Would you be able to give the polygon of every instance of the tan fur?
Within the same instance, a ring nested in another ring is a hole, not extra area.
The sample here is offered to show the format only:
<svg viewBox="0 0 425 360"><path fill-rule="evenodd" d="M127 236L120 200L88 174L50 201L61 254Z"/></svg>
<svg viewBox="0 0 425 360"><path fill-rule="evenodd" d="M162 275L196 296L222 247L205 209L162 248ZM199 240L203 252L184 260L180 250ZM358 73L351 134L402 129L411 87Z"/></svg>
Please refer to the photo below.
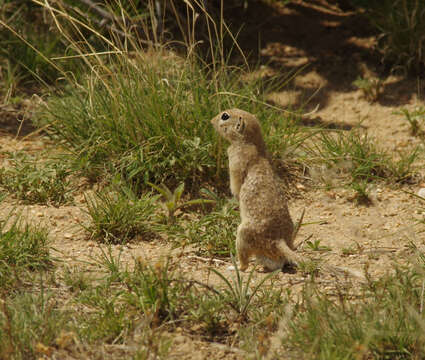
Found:
<svg viewBox="0 0 425 360"><path fill-rule="evenodd" d="M298 264L301 260L300 256L294 252L293 235L294 227L287 206L287 201L280 184L274 174L266 153L266 149L259 122L254 115L239 109L229 109L219 114L210 121L221 136L230 142L228 151L231 193L239 200L241 221L237 231L236 246L240 268L243 272L248 266L250 257L255 256L258 262L270 271L280 268L287 263Z"/></svg>

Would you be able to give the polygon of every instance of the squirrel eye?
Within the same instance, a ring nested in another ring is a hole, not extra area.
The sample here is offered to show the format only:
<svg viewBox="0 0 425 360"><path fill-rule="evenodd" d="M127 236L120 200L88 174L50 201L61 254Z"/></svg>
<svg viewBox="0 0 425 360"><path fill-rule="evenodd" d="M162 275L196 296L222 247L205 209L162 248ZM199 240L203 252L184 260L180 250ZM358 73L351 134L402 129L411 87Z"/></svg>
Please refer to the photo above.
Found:
<svg viewBox="0 0 425 360"><path fill-rule="evenodd" d="M224 112L221 117L221 120L225 121L229 119L230 117L228 113Z"/></svg>

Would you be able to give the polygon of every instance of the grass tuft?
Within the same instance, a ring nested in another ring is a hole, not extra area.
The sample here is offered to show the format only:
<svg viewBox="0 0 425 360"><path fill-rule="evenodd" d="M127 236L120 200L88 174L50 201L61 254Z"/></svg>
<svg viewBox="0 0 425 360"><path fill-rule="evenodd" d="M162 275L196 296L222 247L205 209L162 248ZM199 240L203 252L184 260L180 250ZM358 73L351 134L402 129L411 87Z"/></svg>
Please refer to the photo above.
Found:
<svg viewBox="0 0 425 360"><path fill-rule="evenodd" d="M24 153L11 154L7 167L0 168L0 187L15 196L19 199L28 204L50 204L56 206L71 202L70 194L71 188L71 184L69 180L70 171L67 165L56 160L51 160L44 162L37 161L35 158Z"/></svg>
<svg viewBox="0 0 425 360"><path fill-rule="evenodd" d="M91 219L90 225L83 225L93 238L100 242L115 244L124 244L132 240L137 236L151 238L154 231L155 219L155 213L159 196L153 196L149 194L142 195L139 199L129 188L123 188L119 190L105 189L92 195L86 195L87 208L87 212Z"/></svg>
<svg viewBox="0 0 425 360"><path fill-rule="evenodd" d="M47 270L52 264L52 260L49 254L47 232L43 227L26 224L22 224L19 219L0 222L0 288L9 288L22 282L24 276L30 271L34 271Z"/></svg>

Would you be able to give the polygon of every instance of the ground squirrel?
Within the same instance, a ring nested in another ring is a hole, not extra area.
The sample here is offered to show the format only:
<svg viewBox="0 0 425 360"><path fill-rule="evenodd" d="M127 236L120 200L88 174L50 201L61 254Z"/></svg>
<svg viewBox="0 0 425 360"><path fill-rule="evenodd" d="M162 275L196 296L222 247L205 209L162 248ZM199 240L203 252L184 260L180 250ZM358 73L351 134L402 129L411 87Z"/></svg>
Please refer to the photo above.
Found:
<svg viewBox="0 0 425 360"><path fill-rule="evenodd" d="M294 226L290 216L285 195L269 161L259 122L255 116L245 111L237 109L230 109L222 112L212 119L211 122L218 133L231 143L228 149L231 193L239 200L241 223L237 229L236 248L241 271L247 270L250 257L256 256L257 262L264 266L265 270L271 271L281 268L286 264L298 264L301 260L300 256L294 252L293 237Z"/></svg>

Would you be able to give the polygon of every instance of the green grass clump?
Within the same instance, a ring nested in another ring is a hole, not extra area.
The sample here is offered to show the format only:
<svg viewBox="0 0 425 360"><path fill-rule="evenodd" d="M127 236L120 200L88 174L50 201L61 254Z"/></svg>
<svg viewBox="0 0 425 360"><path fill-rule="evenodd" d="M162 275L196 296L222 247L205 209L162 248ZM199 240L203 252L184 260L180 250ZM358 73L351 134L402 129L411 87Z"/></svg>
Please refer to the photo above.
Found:
<svg viewBox="0 0 425 360"><path fill-rule="evenodd" d="M125 244L137 236L151 238L154 231L155 223L155 212L158 206L157 202L159 197L148 194L144 194L139 198L128 188L122 188L121 190L105 189L96 193L91 196L86 196L87 208L87 212L91 218L90 225L83 225L90 233L93 238L100 242L119 244Z"/></svg>
<svg viewBox="0 0 425 360"><path fill-rule="evenodd" d="M319 160L327 165L326 169L323 169L321 177L324 182L331 186L335 180L340 179L357 192L360 198L367 197L367 184L373 181L402 182L408 180L413 174L413 165L419 154L417 149L408 153L400 153L398 159L396 159L384 150L379 149L373 141L364 133L352 130L348 133L340 132L334 134L325 132L320 133L318 145L315 145Z"/></svg>
<svg viewBox="0 0 425 360"><path fill-rule="evenodd" d="M7 167L0 168L0 187L18 198L28 204L50 204L56 206L70 202L70 197L71 185L69 179L70 171L67 165L58 161L47 161L45 162L37 161L34 157L21 153L12 154Z"/></svg>
<svg viewBox="0 0 425 360"><path fill-rule="evenodd" d="M52 263L52 260L49 254L47 231L43 228L39 226L32 226L28 224L22 224L19 220L15 220L10 223L5 221L0 223L0 289L10 287L15 284L19 284L25 275L30 271L34 271L47 270Z"/></svg>
<svg viewBox="0 0 425 360"><path fill-rule="evenodd" d="M48 114L42 122L50 124L49 131L52 136L63 140L77 159L78 166L89 173L92 179L107 174L120 173L126 181L131 182L140 188L146 188L146 182L166 184L170 188L174 188L182 182L186 183L189 192L207 182L223 188L226 179L223 143L217 137L209 120L224 108L239 107L256 114L263 123L265 132L274 136L273 148L287 149L288 145L300 140L298 136L289 136L286 118L283 114L268 109L259 103L261 96L256 95L257 84L242 83L243 71L225 66L219 70L202 66L192 58L182 59L175 56L153 55L149 58L142 54L137 54L133 60L124 56L114 59L86 78L86 82L49 101Z"/></svg>

